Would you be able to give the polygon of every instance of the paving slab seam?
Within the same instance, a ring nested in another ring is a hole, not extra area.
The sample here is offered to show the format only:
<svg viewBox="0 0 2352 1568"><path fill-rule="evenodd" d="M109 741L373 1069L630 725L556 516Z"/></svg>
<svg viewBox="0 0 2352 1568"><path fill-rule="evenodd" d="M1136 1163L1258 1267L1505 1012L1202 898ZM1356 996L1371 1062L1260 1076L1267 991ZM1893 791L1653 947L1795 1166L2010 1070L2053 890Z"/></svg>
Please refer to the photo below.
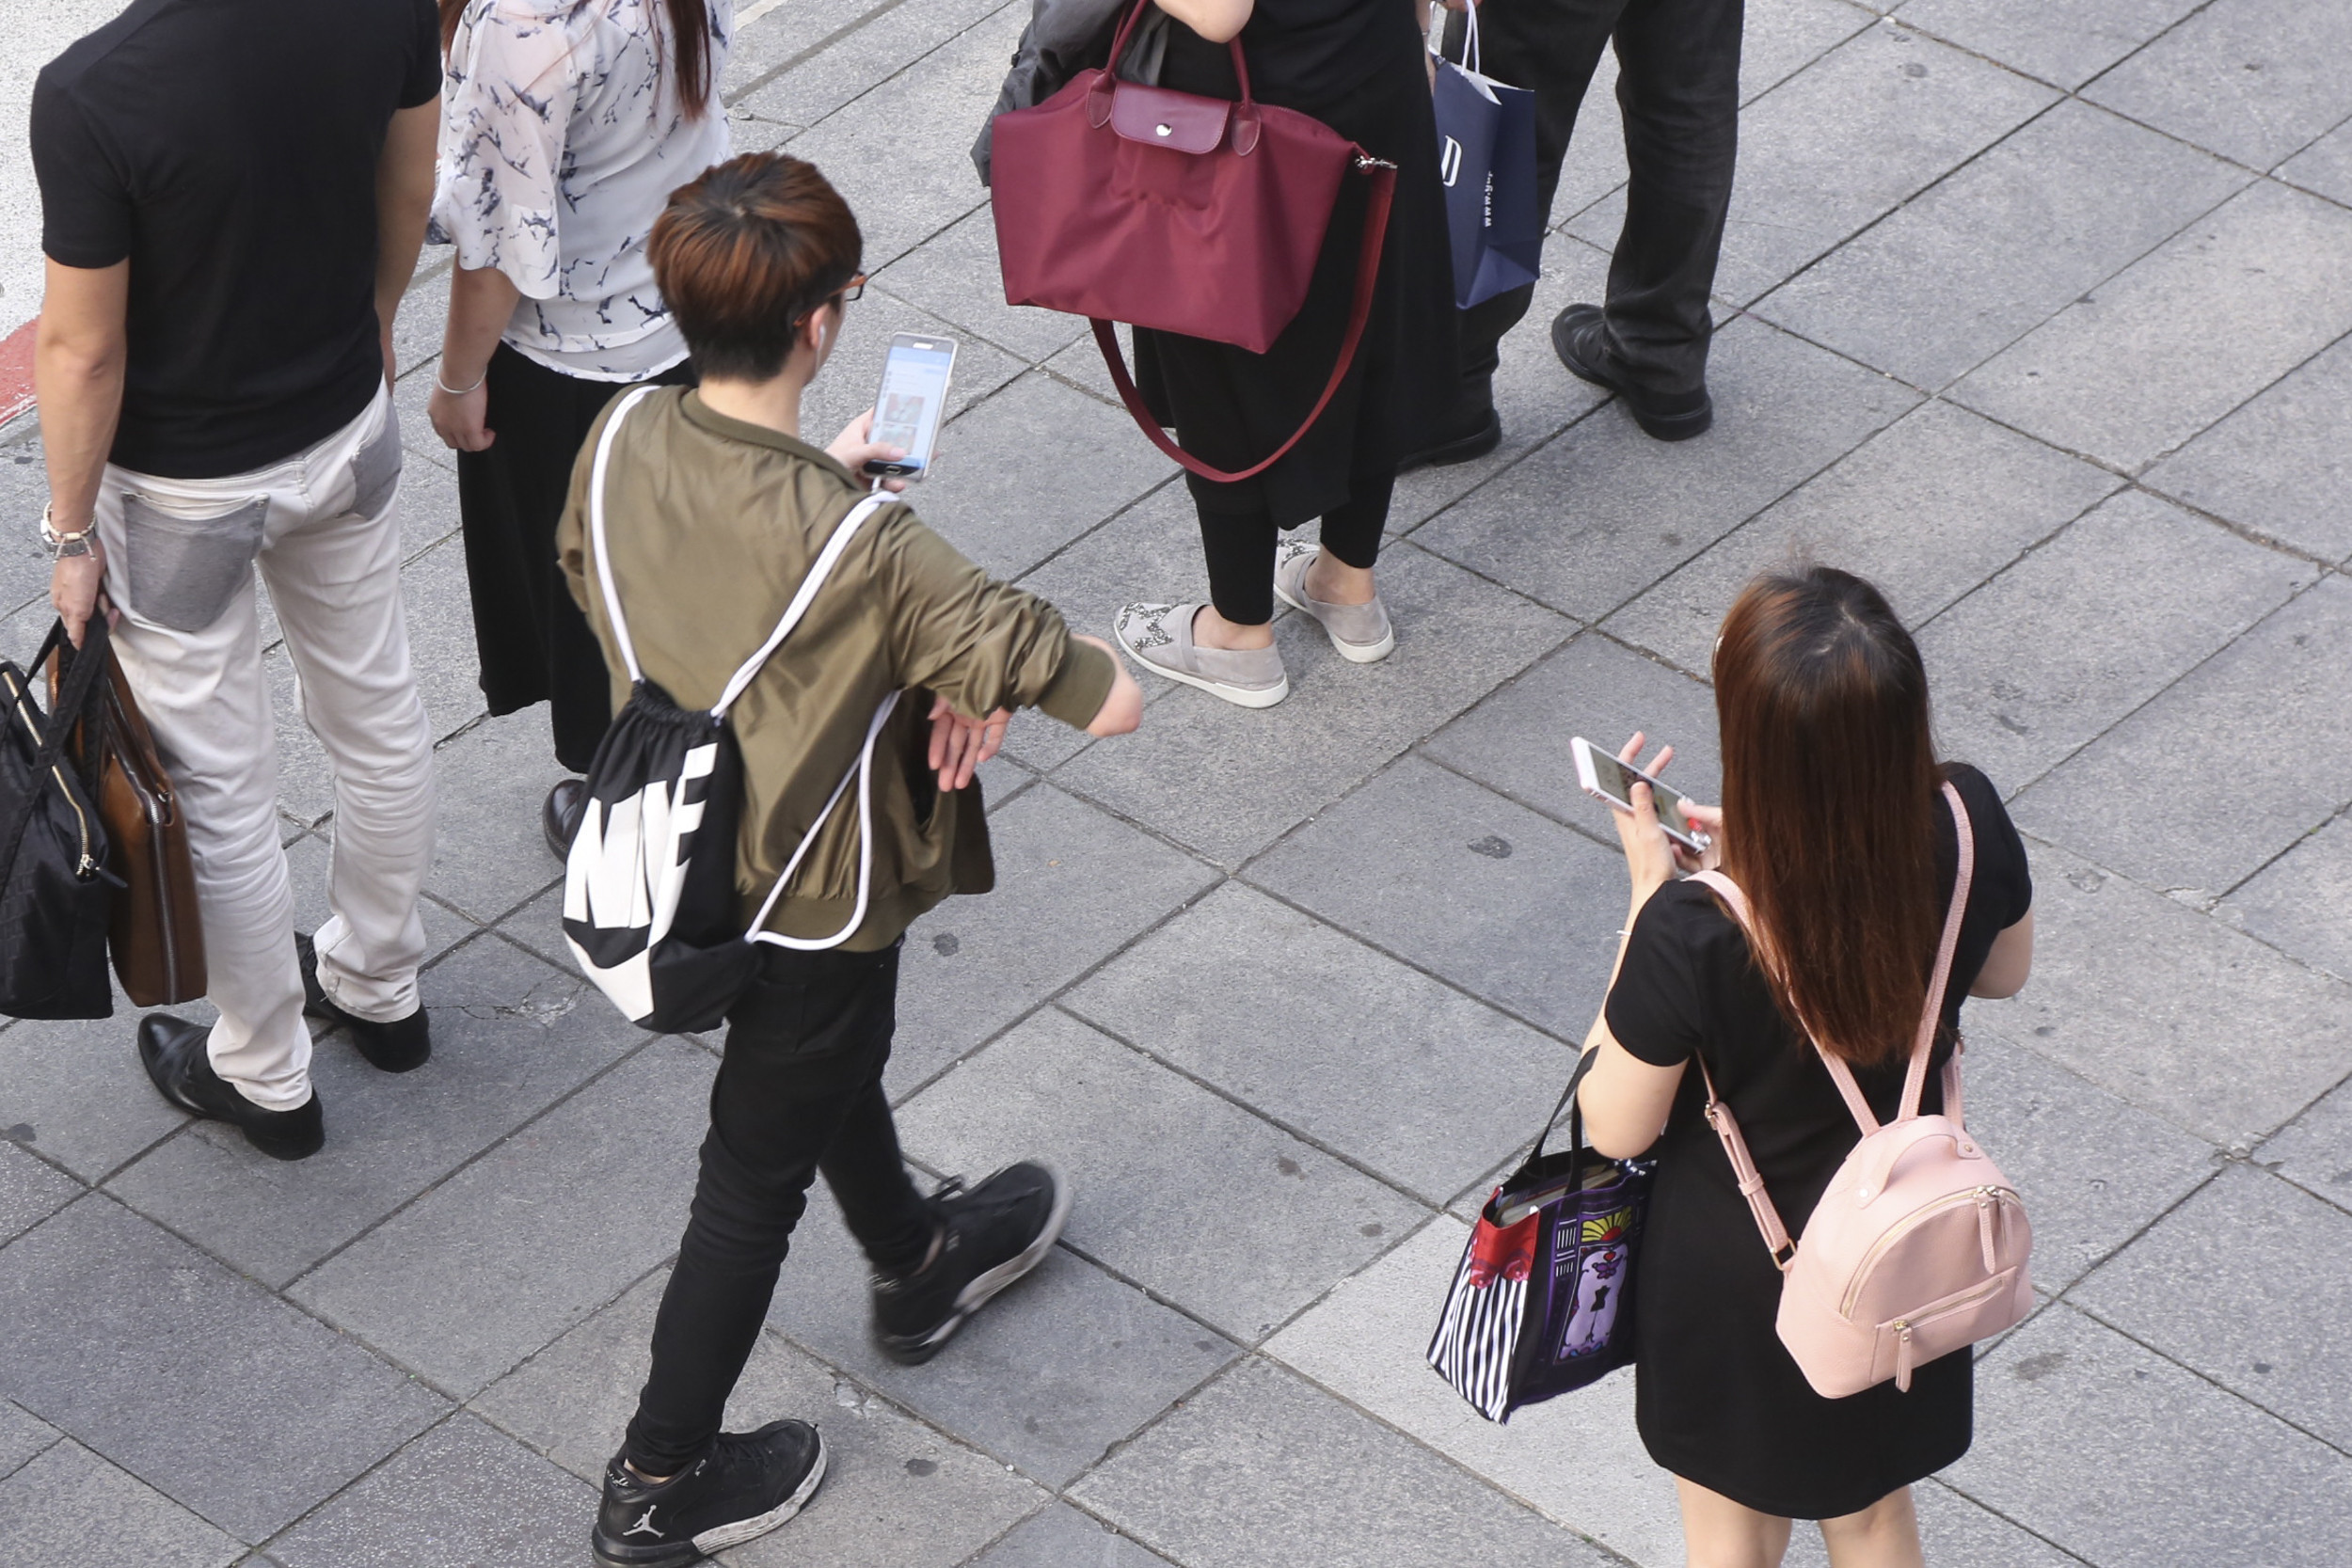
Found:
<svg viewBox="0 0 2352 1568"><path fill-rule="evenodd" d="M71 1440L61 1433L27 1455L20 1464L0 1472L0 1483L3 1483L62 1442Z"/></svg>
<svg viewBox="0 0 2352 1568"><path fill-rule="evenodd" d="M1928 1481L1963 1499L2036 1541L2071 1561L2084 1564L2086 1568L2102 1568L2096 1561L2066 1547L2055 1540L1999 1509L1975 1497L1939 1472L1927 1478Z"/></svg>
<svg viewBox="0 0 2352 1568"><path fill-rule="evenodd" d="M462 1416L472 1414L462 1405L455 1404L356 1474L294 1519L260 1542L244 1542L257 1553L268 1550L372 1477L412 1448ZM234 1539L245 1541L236 1532L216 1525Z"/></svg>
<svg viewBox="0 0 2352 1568"><path fill-rule="evenodd" d="M2312 839L2352 813L2352 799L2347 799L2344 804L2338 806L2333 813L2250 870L2246 876L2215 895L2209 913L2267 869L2284 859ZM2308 965L2317 973L2325 974L2329 972Z"/></svg>
<svg viewBox="0 0 2352 1568"><path fill-rule="evenodd" d="M2311 564L2326 575L2346 575L2346 562L2313 554L2308 549L2232 519L2137 479L2129 479L2122 489L2111 493L2097 504L2103 504L2121 493L2138 492L2185 512L2252 545Z"/></svg>
<svg viewBox="0 0 2352 1568"><path fill-rule="evenodd" d="M1622 853L1622 845L1613 833L1604 836L1587 822L1581 822L1559 815L1518 795L1509 788L1486 782L1464 770L1439 755L1422 749L1428 737L1417 743L1411 753L1424 763L1522 808L1607 850Z"/></svg>
<svg viewBox="0 0 2352 1568"><path fill-rule="evenodd" d="M722 94L722 102L730 108L802 65L810 61L904 4L906 0L885 0L744 84ZM1000 7L974 19L967 26L924 53L923 58L996 15L1006 8ZM870 85L858 98L903 71L903 67ZM818 124L832 116L818 117ZM838 107L857 101L854 97Z"/></svg>
<svg viewBox="0 0 2352 1568"><path fill-rule="evenodd" d="M1077 534L1056 546L1037 562L1016 573L1008 573L1003 579L1015 584L1054 563L1113 523L1158 496L1181 478L1181 468L1171 468L1168 472L1144 491L1120 505L1104 516ZM1096 737L1087 736L1087 744L1054 767L1060 768L1090 747ZM1050 774L1053 768L1041 770Z"/></svg>

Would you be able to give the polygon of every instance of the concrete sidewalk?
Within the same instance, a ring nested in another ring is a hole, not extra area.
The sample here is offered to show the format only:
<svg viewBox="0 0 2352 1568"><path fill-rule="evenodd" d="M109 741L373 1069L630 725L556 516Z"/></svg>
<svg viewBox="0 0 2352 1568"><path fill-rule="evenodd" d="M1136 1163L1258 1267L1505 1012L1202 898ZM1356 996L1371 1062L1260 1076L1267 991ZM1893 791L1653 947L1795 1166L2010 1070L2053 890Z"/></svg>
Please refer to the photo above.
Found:
<svg viewBox="0 0 2352 1568"><path fill-rule="evenodd" d="M1975 1450L1920 1493L1931 1563L1993 1568L2342 1565L2352 1533L2352 8L2257 0L1910 0L1888 17L1843 0L1752 0L1741 171L1721 280L1713 433L1666 448L1553 361L1543 322L1600 289L1624 178L1605 71L1565 179L1536 316L1505 344L1501 452L1402 483L1383 575L1401 644L1382 666L1343 665L1310 625L1279 627L1295 692L1262 714L1155 682L1143 733L1101 744L1026 718L989 776L1001 890L940 909L911 933L893 1085L912 1157L938 1176L1050 1154L1079 1192L1065 1246L933 1365L897 1369L865 1345L862 1273L828 1198L817 1199L738 1403L742 1420L809 1416L834 1445L834 1473L806 1516L728 1560L840 1568L1397 1568L1680 1563L1671 1485L1640 1450L1626 1374L1490 1428L1420 1363L1474 1204L1549 1107L1604 986L1623 882L1609 822L1573 786L1568 736L1672 738L1694 794L1716 785L1707 658L1715 623L1746 575L1803 549L1878 579L1917 631L1935 679L1941 745L2000 784L2032 848L2042 950L2022 997L1968 1008L1971 1117L2032 1206L2042 1309L1980 1358ZM564 963L536 804L555 774L542 714L482 717L449 462L421 417L444 282L428 278L403 320L409 605L441 757L445 813L428 913L435 1061L393 1079L321 1039L327 1151L286 1167L162 1105L134 1059L132 1020L0 1030L0 1533L24 1563L388 1568L583 1563L596 1477L628 1415L690 1185L716 1041L639 1035ZM1027 11L994 0L793 0L743 29L729 94L740 148L784 145L823 166L859 211L875 279L809 422L828 432L860 406L893 329L961 337L958 413L920 509L963 549L1101 631L1124 600L1200 595L1198 541L1183 488L1118 407L1077 321L1002 306L985 198L963 157ZM37 432L0 436L0 653L24 657L47 626ZM320 919L331 781L287 704L282 803L304 922Z"/></svg>

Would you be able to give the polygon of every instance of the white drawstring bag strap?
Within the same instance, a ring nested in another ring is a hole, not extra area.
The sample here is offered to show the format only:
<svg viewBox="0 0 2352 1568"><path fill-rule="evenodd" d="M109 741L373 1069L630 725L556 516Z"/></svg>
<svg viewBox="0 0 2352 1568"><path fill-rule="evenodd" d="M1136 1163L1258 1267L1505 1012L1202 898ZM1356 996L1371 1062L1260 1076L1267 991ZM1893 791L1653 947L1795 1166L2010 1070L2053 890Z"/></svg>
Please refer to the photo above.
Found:
<svg viewBox="0 0 2352 1568"><path fill-rule="evenodd" d="M610 456L621 423L633 407L656 388L649 386L635 388L624 396L606 422L596 450L589 488L589 515L591 535L601 594L617 645L632 683L643 680L615 585L607 541L605 489Z"/></svg>

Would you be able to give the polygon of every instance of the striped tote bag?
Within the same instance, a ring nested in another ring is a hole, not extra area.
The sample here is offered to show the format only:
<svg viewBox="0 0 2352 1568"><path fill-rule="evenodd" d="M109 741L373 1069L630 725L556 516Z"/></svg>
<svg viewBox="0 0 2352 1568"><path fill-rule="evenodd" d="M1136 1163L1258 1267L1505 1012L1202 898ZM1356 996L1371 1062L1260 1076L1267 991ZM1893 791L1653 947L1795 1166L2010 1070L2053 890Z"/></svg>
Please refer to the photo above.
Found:
<svg viewBox="0 0 2352 1568"><path fill-rule="evenodd" d="M1633 1358L1632 1261L1644 1224L1654 1162L1607 1160L1584 1146L1574 1095L1596 1054L1588 1052L1581 1061L1529 1157L1484 1205L1456 1271L1426 1357L1430 1365L1486 1419L1502 1423L1516 1410L1587 1385ZM1570 1113L1570 1148L1548 1155L1544 1147L1564 1108Z"/></svg>

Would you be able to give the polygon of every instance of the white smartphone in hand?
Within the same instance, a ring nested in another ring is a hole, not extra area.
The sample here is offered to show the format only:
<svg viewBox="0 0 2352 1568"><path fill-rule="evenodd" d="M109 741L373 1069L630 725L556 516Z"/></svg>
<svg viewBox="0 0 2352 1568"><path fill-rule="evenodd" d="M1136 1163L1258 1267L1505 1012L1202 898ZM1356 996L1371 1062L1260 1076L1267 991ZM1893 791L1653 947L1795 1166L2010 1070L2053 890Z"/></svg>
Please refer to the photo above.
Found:
<svg viewBox="0 0 2352 1568"><path fill-rule="evenodd" d="M1631 813L1630 789L1635 782L1649 784L1661 827L1670 838L1696 856L1711 846L1711 836L1692 827L1682 808L1685 799L1679 792L1579 736L1570 742L1581 788L1619 811Z"/></svg>
<svg viewBox="0 0 2352 1568"><path fill-rule="evenodd" d="M904 332L894 335L886 356L869 439L876 444L900 447L905 454L897 460L873 459L863 465L866 476L921 480L931 470L937 436L942 423L958 345L953 339Z"/></svg>

